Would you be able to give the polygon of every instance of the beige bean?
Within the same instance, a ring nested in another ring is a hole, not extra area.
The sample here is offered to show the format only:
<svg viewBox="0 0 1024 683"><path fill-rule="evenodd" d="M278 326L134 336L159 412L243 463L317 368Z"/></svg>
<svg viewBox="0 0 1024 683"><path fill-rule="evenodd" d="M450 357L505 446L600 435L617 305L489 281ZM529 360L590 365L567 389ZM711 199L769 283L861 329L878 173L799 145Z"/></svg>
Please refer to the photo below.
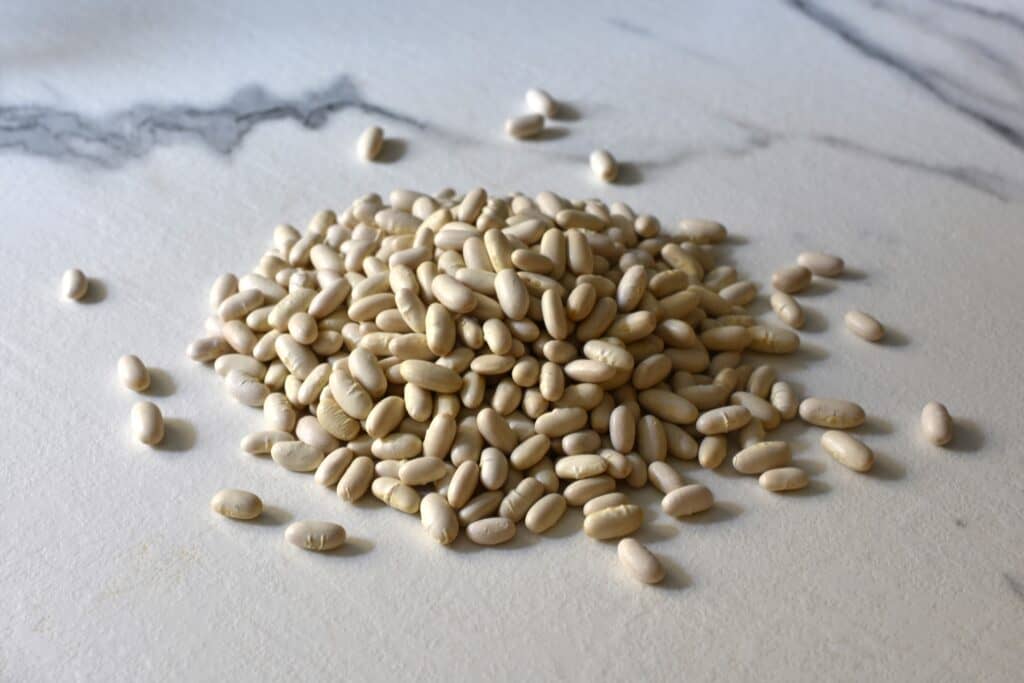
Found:
<svg viewBox="0 0 1024 683"><path fill-rule="evenodd" d="M398 460L405 460L414 457L422 451L422 439L414 434L396 432L380 438L373 440L371 447L372 454L379 459Z"/></svg>
<svg viewBox="0 0 1024 683"><path fill-rule="evenodd" d="M533 137L542 131L544 127L544 116L534 113L513 117L506 120L505 125L505 130L506 134L513 138L522 139Z"/></svg>
<svg viewBox="0 0 1024 683"><path fill-rule="evenodd" d="M795 394L791 386L787 382L777 381L772 386L770 393L770 401L772 405L780 414L782 419L789 420L796 416L799 403Z"/></svg>
<svg viewBox="0 0 1024 683"><path fill-rule="evenodd" d="M697 484L689 484L673 490L664 496L661 502L661 507L665 513L675 517L689 516L710 509L714 502L713 494L707 487Z"/></svg>
<svg viewBox="0 0 1024 683"><path fill-rule="evenodd" d="M721 242L725 240L727 235L727 231L721 223L705 219L692 218L690 219L684 219L679 222L679 228L682 235L687 240L696 244L713 244Z"/></svg>
<svg viewBox="0 0 1024 683"><path fill-rule="evenodd" d="M89 280L81 270L77 269L69 269L63 273L61 281L61 293L64 298L70 300L81 300L87 293L89 286Z"/></svg>
<svg viewBox="0 0 1024 683"><path fill-rule="evenodd" d="M658 389L650 389L638 393L638 400L642 408L653 415L672 423L682 425L694 423L699 415L696 407L686 399L670 391Z"/></svg>
<svg viewBox="0 0 1024 683"><path fill-rule="evenodd" d="M405 381L419 386L430 391L435 391L439 393L456 393L462 386L462 378L452 370L424 360L405 360L399 365L401 376Z"/></svg>
<svg viewBox="0 0 1024 683"><path fill-rule="evenodd" d="M719 435L707 436L701 440L698 450L698 460L701 466L707 469L716 469L724 460L727 454L727 446L726 437Z"/></svg>
<svg viewBox="0 0 1024 683"><path fill-rule="evenodd" d="M503 544L513 539L516 533L516 524L510 520L500 517L486 517L469 523L466 528L466 535L474 544L489 546Z"/></svg>
<svg viewBox="0 0 1024 683"><path fill-rule="evenodd" d="M341 526L330 522L322 521L312 521L305 520L296 522L288 526L285 532L285 537L288 542L302 549L319 552L326 552L337 548L344 544L346 537L345 529Z"/></svg>
<svg viewBox="0 0 1024 683"><path fill-rule="evenodd" d="M731 405L714 409L703 413L696 422L696 429L703 434L708 435L722 434L738 430L748 424L752 418L748 409L741 405Z"/></svg>
<svg viewBox="0 0 1024 683"><path fill-rule="evenodd" d="M664 494L681 487L685 485L685 480L671 465L664 461L656 461L648 464L648 481L656 488Z"/></svg>
<svg viewBox="0 0 1024 683"><path fill-rule="evenodd" d="M615 490L617 482L612 477L604 475L574 481L567 485L563 491L563 495L570 506L580 507L592 499ZM646 465L641 466L646 477Z"/></svg>
<svg viewBox="0 0 1024 683"><path fill-rule="evenodd" d="M783 441L767 441L754 444L738 452L733 458L733 468L743 474L759 474L767 470L787 465L791 458L791 452L789 444Z"/></svg>
<svg viewBox="0 0 1024 683"><path fill-rule="evenodd" d="M542 484L531 477L521 479L504 497L499 507L499 515L516 523L523 520L529 510L546 492Z"/></svg>
<svg viewBox="0 0 1024 683"><path fill-rule="evenodd" d="M273 444L270 452L273 460L286 469L297 472L310 472L316 470L324 458L323 450L307 443L300 441L282 441Z"/></svg>
<svg viewBox="0 0 1024 683"><path fill-rule="evenodd" d="M419 510L421 501L419 493L411 487L392 477L378 477L372 481L371 490L374 496L392 508L410 514L416 514Z"/></svg>
<svg viewBox="0 0 1024 683"><path fill-rule="evenodd" d="M844 322L847 328L856 335L868 341L878 341L884 336L885 332L884 328L878 320L863 311L855 310L851 310L844 315Z"/></svg>
<svg viewBox="0 0 1024 683"><path fill-rule="evenodd" d="M623 538L619 543L617 549L617 555L620 562L627 570L633 578L642 583L651 584L658 584L664 579L665 570L658 558L644 545L632 538Z"/></svg>
<svg viewBox="0 0 1024 683"><path fill-rule="evenodd" d="M154 446L159 444L164 438L165 430L163 417L159 408L153 402L143 401L137 403L132 407L130 420L132 433L135 439L145 445Z"/></svg>
<svg viewBox="0 0 1024 683"><path fill-rule="evenodd" d="M419 486L435 482L446 475L445 462L439 458L422 456L409 459L400 466L398 477L402 483L412 486Z"/></svg>
<svg viewBox="0 0 1024 683"><path fill-rule="evenodd" d="M557 114L558 108L557 102L545 90L534 88L526 90L525 100L528 108L532 111L545 117L553 117Z"/></svg>
<svg viewBox="0 0 1024 683"><path fill-rule="evenodd" d="M555 462L555 472L561 479L575 480L598 476L606 472L608 464L600 455L589 454L563 456Z"/></svg>
<svg viewBox="0 0 1024 683"><path fill-rule="evenodd" d="M210 501L210 506L213 511L226 517L239 520L250 520L259 517L263 509L263 503L257 495L244 490L227 488L218 491Z"/></svg>
<svg viewBox="0 0 1024 683"><path fill-rule="evenodd" d="M150 384L150 374L144 363L136 355L124 355L118 361L117 369L119 378L123 386L133 391L142 392L149 388Z"/></svg>
<svg viewBox="0 0 1024 683"><path fill-rule="evenodd" d="M801 489L806 487L808 483L808 478L806 473L798 467L791 466L771 469L766 471L761 474L758 481L760 486L769 491L778 492L782 492Z"/></svg>
<svg viewBox="0 0 1024 683"><path fill-rule="evenodd" d="M953 437L953 420L944 404L932 401L925 405L921 414L921 426L922 432L929 441L935 445L942 446L950 442Z"/></svg>
<svg viewBox="0 0 1024 683"><path fill-rule="evenodd" d="M793 294L801 291L807 288L811 282L812 274L810 270L801 265L793 265L781 268L775 271L772 276L772 284L774 288L788 294Z"/></svg>
<svg viewBox="0 0 1024 683"><path fill-rule="evenodd" d="M738 441L740 449L742 449L757 443L764 441L766 432L760 420L752 418L748 424L739 430Z"/></svg>
<svg viewBox="0 0 1024 683"><path fill-rule="evenodd" d="M443 545L449 544L457 537L459 529L459 522L455 512L444 497L438 493L428 493L420 503L421 524L429 536Z"/></svg>
<svg viewBox="0 0 1024 683"><path fill-rule="evenodd" d="M825 432L821 438L821 444L824 450L832 456L836 461L857 472L866 472L870 470L874 462L874 455L870 448L854 436L842 431L832 430Z"/></svg>
<svg viewBox="0 0 1024 683"><path fill-rule="evenodd" d="M845 267L843 259L837 256L822 252L801 252L797 259L797 263L811 271L815 275L826 277L835 277L841 274Z"/></svg>
<svg viewBox="0 0 1024 683"><path fill-rule="evenodd" d="M849 429L862 425L866 418L863 408L857 404L849 401L838 399L812 397L803 400L799 405L799 415L804 421L817 426L833 429Z"/></svg>
<svg viewBox="0 0 1024 683"><path fill-rule="evenodd" d="M362 159L366 161L371 161L377 158L383 146L384 139L383 134L383 129L378 126L369 126L360 134L356 145L357 155Z"/></svg>
<svg viewBox="0 0 1024 683"><path fill-rule="evenodd" d="M354 460L356 454L350 448L340 447L329 453L321 462L315 471L314 480L319 485L331 487L336 485Z"/></svg>
<svg viewBox="0 0 1024 683"><path fill-rule="evenodd" d="M568 407L566 408L556 408L538 417L535 423L535 429L537 433L550 437L561 437L583 428L588 418L587 413L584 409L577 407Z"/></svg>
<svg viewBox="0 0 1024 683"><path fill-rule="evenodd" d="M521 470L525 470L530 468L537 464L547 453L550 447L551 440L548 436L538 433L524 440L515 447L511 452L509 456L509 460L514 468Z"/></svg>
<svg viewBox="0 0 1024 683"><path fill-rule="evenodd" d="M611 492L589 499L583 506L582 513L586 516L603 509L629 503L628 498L624 493L618 492Z"/></svg>
<svg viewBox="0 0 1024 683"><path fill-rule="evenodd" d="M240 443L240 448L247 453L255 455L264 454L269 454L274 444L281 442L294 440L294 435L288 431L272 430L265 430L252 433L245 436Z"/></svg>
<svg viewBox="0 0 1024 683"><path fill-rule="evenodd" d="M790 295L784 292L776 291L770 296L770 305L780 320L791 327L799 329L804 325L804 313L798 302Z"/></svg>
<svg viewBox="0 0 1024 683"><path fill-rule="evenodd" d="M449 504L457 510L467 504L475 491L480 477L480 467L475 461L463 461L456 469L451 479L446 493Z"/></svg>
<svg viewBox="0 0 1024 683"><path fill-rule="evenodd" d="M353 460L340 479L337 486L337 493L340 498L349 502L354 502L362 498L370 487L374 477L374 464L372 459L365 455L360 455Z"/></svg>
<svg viewBox="0 0 1024 683"><path fill-rule="evenodd" d="M514 268L503 268L496 273L495 280L495 288L498 301L505 314L513 320L520 320L525 317L529 308L530 297L526 287Z"/></svg>
<svg viewBox="0 0 1024 683"><path fill-rule="evenodd" d="M525 525L533 533L541 534L553 527L563 516L567 508L566 500L562 495L556 492L546 494L530 507L525 517Z"/></svg>
<svg viewBox="0 0 1024 683"><path fill-rule="evenodd" d="M589 165L594 175L600 180L607 182L613 182L616 178L618 174L618 165L615 159L607 150L602 149L598 149L591 152L589 159Z"/></svg>
<svg viewBox="0 0 1024 683"><path fill-rule="evenodd" d="M629 535L638 530L643 521L643 511L640 507L630 504L624 504L599 510L589 515L584 518L584 531L590 537L601 540L607 540Z"/></svg>

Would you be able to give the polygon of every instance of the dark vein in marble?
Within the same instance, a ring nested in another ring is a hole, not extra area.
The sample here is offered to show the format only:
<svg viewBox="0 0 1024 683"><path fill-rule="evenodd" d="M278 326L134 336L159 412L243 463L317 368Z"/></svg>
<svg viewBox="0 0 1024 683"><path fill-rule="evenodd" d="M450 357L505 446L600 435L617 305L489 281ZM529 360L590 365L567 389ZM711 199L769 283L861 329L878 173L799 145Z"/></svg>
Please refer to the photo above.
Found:
<svg viewBox="0 0 1024 683"><path fill-rule="evenodd" d="M782 0L789 6L806 18L834 35L863 56L884 66L902 75L946 106L982 126L1019 151L1024 152L1024 131L1005 121L1000 120L995 116L980 109L967 101L961 101L941 86L943 78L937 78L935 70L911 63L892 51L868 38L855 28L832 13L806 0Z"/></svg>
<svg viewBox="0 0 1024 683"><path fill-rule="evenodd" d="M1021 600L1024 601L1024 584L1008 573L1003 573L1003 577L1011 591Z"/></svg>
<svg viewBox="0 0 1024 683"><path fill-rule="evenodd" d="M175 104L162 105L141 103L102 117L90 117L76 112L35 105L0 106L0 150L11 150L58 160L70 160L110 168L118 167L131 160L141 158L158 146L182 143L198 142L223 155L230 155L255 127L267 121L291 120L308 129L321 128L333 113L350 108L372 114L384 120L408 125L423 130L429 128L425 122L366 100L349 77L340 76L323 88L292 99L279 97L256 85L241 87L219 106L203 107Z"/></svg>
<svg viewBox="0 0 1024 683"><path fill-rule="evenodd" d="M609 17L605 20L608 25L620 31L645 40L661 44L701 62L717 66L727 66L725 62L715 56L705 53L682 44L668 37L663 36L649 29L619 17Z"/></svg>
<svg viewBox="0 0 1024 683"><path fill-rule="evenodd" d="M945 179L1005 202L1024 197L1024 183L973 165L932 163L871 147L849 139L830 134L811 133L807 134L788 134L771 130L757 124L725 114L719 114L721 119L744 131L746 138L745 144L737 148L724 148L725 155L733 157L742 155L780 143L791 141L804 141L823 146L836 151L855 155L907 169L924 174Z"/></svg>
<svg viewBox="0 0 1024 683"><path fill-rule="evenodd" d="M964 13L970 14L989 21L998 23L1024 33L1024 18L1004 10L997 10L958 0L932 0L935 4Z"/></svg>

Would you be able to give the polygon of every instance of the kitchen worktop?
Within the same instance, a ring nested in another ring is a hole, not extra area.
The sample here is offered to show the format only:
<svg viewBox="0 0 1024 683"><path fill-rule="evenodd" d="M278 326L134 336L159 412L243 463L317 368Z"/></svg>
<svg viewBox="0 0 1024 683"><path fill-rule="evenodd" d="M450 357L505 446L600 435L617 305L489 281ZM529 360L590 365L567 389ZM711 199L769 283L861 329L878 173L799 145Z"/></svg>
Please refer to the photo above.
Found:
<svg viewBox="0 0 1024 683"><path fill-rule="evenodd" d="M0 460L0 681L296 680L676 680L1013 681L1024 671L1024 470L1020 343L1024 322L1024 5L986 0L609 3L245 3L14 2L0 6L0 254L3 450ZM230 401L212 370L187 360L184 347L202 333L209 285L220 273L251 269L280 221L302 227L320 208L341 208L366 191L482 187L498 192L554 190L567 197L624 201L672 226L683 216L717 217L734 236L721 254L767 293L770 273L809 248L840 253L850 271L800 297L808 316L801 352L776 364L803 395L844 396L865 405L870 420L857 433L877 452L877 464L866 476L842 468L820 449L818 431L796 423L781 428L814 483L802 493L778 496L731 472L682 467L683 475L714 490L714 510L681 522L660 514L655 494L639 495L649 520L639 536L667 564L667 582L651 588L627 578L611 545L585 538L575 511L544 537L523 531L509 548L439 547L415 519L368 500L352 507L311 479L239 451L239 438L261 424L261 414ZM116 383L116 360L134 352L156 370L150 395L168 418L168 440L155 450L131 442L127 416L136 397ZM505 118L523 112L527 87L544 87L566 105L539 140L516 142L502 134ZM318 556L286 544L284 527L300 518L335 520L352 538L342 551ZM236 523L209 512L212 493L229 486L255 491L268 507L258 523ZM957 421L957 438L943 449L919 435L919 410L930 400L945 402ZM884 343L870 344L844 330L842 315L855 306L873 312L889 329ZM357 160L354 139L370 123L384 126L388 142L378 163ZM59 300L59 275L72 266L95 278L85 303ZM618 182L603 185L588 171L587 156L606 147L622 164Z"/></svg>

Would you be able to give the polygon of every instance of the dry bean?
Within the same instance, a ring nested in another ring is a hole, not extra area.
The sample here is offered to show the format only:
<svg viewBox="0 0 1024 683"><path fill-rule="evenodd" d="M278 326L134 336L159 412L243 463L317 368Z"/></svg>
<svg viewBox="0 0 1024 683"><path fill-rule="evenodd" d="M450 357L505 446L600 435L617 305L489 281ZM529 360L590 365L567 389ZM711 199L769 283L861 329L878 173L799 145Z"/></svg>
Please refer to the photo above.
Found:
<svg viewBox="0 0 1024 683"><path fill-rule="evenodd" d="M926 438L932 443L939 446L945 445L953 439L953 421L947 409L943 404L934 401L926 404L921 413L921 429Z"/></svg>
<svg viewBox="0 0 1024 683"><path fill-rule="evenodd" d="M633 578L643 583L650 584L658 584L664 579L665 573L663 566L656 556L641 543L632 538L624 538L618 543L617 554L619 560L626 568Z"/></svg>
<svg viewBox="0 0 1024 683"><path fill-rule="evenodd" d="M226 517L239 520L250 520L259 517L263 509L263 503L258 496L250 492L238 489L222 489L215 494L210 502L210 506L213 511Z"/></svg>
<svg viewBox="0 0 1024 683"><path fill-rule="evenodd" d="M327 521L312 521L304 520L295 522L288 526L285 532L285 537L288 542L300 548L311 551L324 552L335 549L343 545L346 539L346 532L342 526Z"/></svg>
<svg viewBox="0 0 1024 683"><path fill-rule="evenodd" d="M836 430L825 431L821 438L821 444L825 451L843 465L857 472L866 472L870 470L874 462L874 454L865 444L855 437L845 432Z"/></svg>

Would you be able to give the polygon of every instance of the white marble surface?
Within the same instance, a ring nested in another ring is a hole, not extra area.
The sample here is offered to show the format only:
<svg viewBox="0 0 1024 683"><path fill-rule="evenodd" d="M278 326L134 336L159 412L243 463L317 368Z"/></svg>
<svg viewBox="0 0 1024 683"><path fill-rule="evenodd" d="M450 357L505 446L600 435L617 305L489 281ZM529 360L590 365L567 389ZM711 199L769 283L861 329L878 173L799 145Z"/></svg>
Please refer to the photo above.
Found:
<svg viewBox="0 0 1024 683"><path fill-rule="evenodd" d="M1018 680L1024 663L1024 480L1019 347L1024 313L1024 5L984 0L497 4L309 3L287 10L267 4L6 2L0 6L0 142L2 327L4 444L0 458L0 680L295 680ZM249 268L280 220L302 225L313 212L370 191L449 185L622 199L671 223L686 214L717 216L746 241L728 250L737 267L759 282L805 247L843 253L856 276L816 288L802 353L781 365L804 390L856 398L872 416L863 433L880 460L869 477L842 470L819 451L814 432L786 428L816 483L806 495L777 497L729 473L685 472L716 491L717 512L686 523L655 516L656 498L643 501L653 520L643 535L671 568L666 587L638 587L622 575L611 547L585 539L572 515L549 537L522 536L512 549L437 548L412 519L367 503L352 508L306 478L238 452L238 437L261 422L257 413L228 402L211 372L184 359L183 346L202 329L207 285L219 272ZM114 382L115 358L129 351L161 369L157 400L172 421L168 447L153 452L130 443L126 420L133 399ZM538 83L569 103L575 113L542 142L514 143L501 136L502 120L522 109L521 92ZM284 545L283 524L300 517L338 519L356 540L340 555L315 556ZM256 490L271 508L264 523L237 525L208 513L209 495L228 484ZM932 398L949 404L961 428L951 449L930 448L917 434L917 412ZM872 309L892 330L887 344L870 346L843 331L840 315L853 305ZM95 302L75 306L56 300L58 275L74 264L102 281ZM397 140L386 163L360 164L352 155L354 137L373 121ZM600 144L625 163L622 182L604 187L590 177L584 158Z"/></svg>

